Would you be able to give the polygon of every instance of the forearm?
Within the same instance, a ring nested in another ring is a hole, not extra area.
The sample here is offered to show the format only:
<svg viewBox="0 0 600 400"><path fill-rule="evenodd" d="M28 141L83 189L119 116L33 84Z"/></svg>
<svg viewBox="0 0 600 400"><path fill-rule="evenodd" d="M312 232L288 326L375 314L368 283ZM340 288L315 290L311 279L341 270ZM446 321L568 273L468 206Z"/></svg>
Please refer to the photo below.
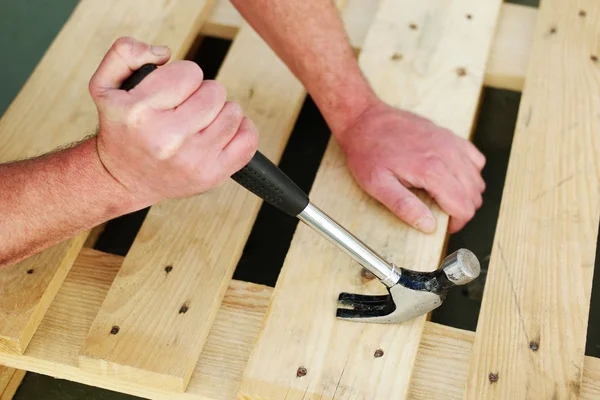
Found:
<svg viewBox="0 0 600 400"><path fill-rule="evenodd" d="M73 147L33 159L0 165L0 208L2 212L2 218L0 222L0 266L14 263L34 254L43 249L69 238L113 217L132 211L143 206L134 201L125 189L107 173L98 157L96 149L96 138L92 138Z"/></svg>
<svg viewBox="0 0 600 400"><path fill-rule="evenodd" d="M338 12L332 0L231 0L244 17L275 51L301 81L316 103L334 133L344 131L348 124L370 104L376 100L375 96L361 72L355 59Z"/></svg>

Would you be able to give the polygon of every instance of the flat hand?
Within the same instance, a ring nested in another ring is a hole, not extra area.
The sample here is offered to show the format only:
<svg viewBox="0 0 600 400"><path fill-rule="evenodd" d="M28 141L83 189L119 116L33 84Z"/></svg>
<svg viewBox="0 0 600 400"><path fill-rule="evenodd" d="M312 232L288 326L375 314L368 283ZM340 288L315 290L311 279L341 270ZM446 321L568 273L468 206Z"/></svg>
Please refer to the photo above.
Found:
<svg viewBox="0 0 600 400"><path fill-rule="evenodd" d="M485 163L485 158L470 142L457 136L450 131L414 114L378 102L366 110L342 132L335 135L346 154L349 168L356 180L364 190L387 207L402 220L423 232L430 233L436 229L436 222L431 211L409 188L417 188L426 190L450 217L449 232L453 233L462 229L482 203L482 193L485 189L485 184L481 176L481 171Z"/></svg>

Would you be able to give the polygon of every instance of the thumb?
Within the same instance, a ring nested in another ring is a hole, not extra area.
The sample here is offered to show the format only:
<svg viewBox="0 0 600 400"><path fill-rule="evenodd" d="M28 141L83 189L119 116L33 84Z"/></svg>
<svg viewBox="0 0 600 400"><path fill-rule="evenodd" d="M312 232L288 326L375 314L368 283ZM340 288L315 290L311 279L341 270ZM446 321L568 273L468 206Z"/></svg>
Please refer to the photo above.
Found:
<svg viewBox="0 0 600 400"><path fill-rule="evenodd" d="M116 40L104 57L89 83L89 90L93 98L104 96L108 91L119 88L124 81L135 71L145 64L150 63L161 65L167 62L170 57L170 51L168 47L164 46L155 46L147 44L130 37L122 37Z"/></svg>
<svg viewBox="0 0 600 400"><path fill-rule="evenodd" d="M434 217L429 208L413 193L408 188L404 187L392 172L388 171L387 173L382 173L379 177L379 184L371 194L402 220L413 227L425 233L431 233L435 231L436 227L436 222Z"/></svg>

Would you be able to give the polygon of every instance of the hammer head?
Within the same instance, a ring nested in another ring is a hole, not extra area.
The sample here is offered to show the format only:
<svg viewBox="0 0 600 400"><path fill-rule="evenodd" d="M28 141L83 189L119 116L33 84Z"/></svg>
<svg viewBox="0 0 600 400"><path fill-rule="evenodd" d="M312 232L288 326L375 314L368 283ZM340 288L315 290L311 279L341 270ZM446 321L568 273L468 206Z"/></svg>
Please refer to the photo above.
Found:
<svg viewBox="0 0 600 400"><path fill-rule="evenodd" d="M389 294L376 296L347 293L340 293L337 303L350 308L338 308L337 313L338 318L363 322L386 323L399 323L407 321L428 313L441 305L449 289L457 285L465 285L479 276L480 266L478 259L470 250L460 249L445 258L440 268L433 272L420 272L400 268L401 273L399 281L388 289Z"/></svg>

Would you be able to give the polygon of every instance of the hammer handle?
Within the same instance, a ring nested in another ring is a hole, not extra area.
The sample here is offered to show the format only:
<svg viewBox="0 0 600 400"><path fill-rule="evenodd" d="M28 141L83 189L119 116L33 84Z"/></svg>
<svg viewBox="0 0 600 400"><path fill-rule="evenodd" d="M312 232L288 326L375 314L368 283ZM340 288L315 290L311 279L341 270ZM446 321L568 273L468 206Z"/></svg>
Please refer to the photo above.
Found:
<svg viewBox="0 0 600 400"><path fill-rule="evenodd" d="M309 198L290 178L258 150L248 164L239 171L233 174L232 179L263 200L289 215L294 217L298 216L305 209L309 202ZM131 90L138 84L148 75L158 67L153 64L146 64L137 70L121 85L121 89L126 90Z"/></svg>

